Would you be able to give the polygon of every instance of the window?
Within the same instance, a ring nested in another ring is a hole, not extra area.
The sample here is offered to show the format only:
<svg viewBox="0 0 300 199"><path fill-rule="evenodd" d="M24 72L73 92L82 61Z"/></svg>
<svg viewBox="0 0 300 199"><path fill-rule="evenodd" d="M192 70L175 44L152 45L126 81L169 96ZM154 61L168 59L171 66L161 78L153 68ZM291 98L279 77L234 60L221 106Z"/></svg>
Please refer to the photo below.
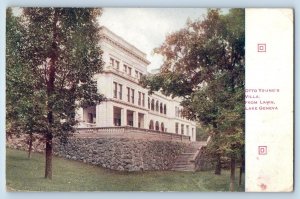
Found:
<svg viewBox="0 0 300 199"><path fill-rule="evenodd" d="M158 131L159 131L160 127L159 129L159 123L160 122L156 121L155 126L155 130Z"/></svg>
<svg viewBox="0 0 300 199"><path fill-rule="evenodd" d="M133 126L133 121L128 121L128 123L126 123L130 126Z"/></svg>
<svg viewBox="0 0 300 199"><path fill-rule="evenodd" d="M143 74L141 73L139 73L139 78L140 80L143 76Z"/></svg>
<svg viewBox="0 0 300 199"><path fill-rule="evenodd" d="M123 85L119 84L119 99L122 100L122 86Z"/></svg>
<svg viewBox="0 0 300 199"><path fill-rule="evenodd" d="M149 129L153 130L154 128L154 124L153 120L150 120L149 127Z"/></svg>
<svg viewBox="0 0 300 199"><path fill-rule="evenodd" d="M138 95L138 105L141 105L141 92L139 90Z"/></svg>
<svg viewBox="0 0 300 199"><path fill-rule="evenodd" d="M151 105L150 101L150 98L148 96L148 109L150 109L150 103Z"/></svg>
<svg viewBox="0 0 300 199"><path fill-rule="evenodd" d="M131 97L131 101L134 105L134 89L131 89L132 96Z"/></svg>
<svg viewBox="0 0 300 199"><path fill-rule="evenodd" d="M88 113L88 123L93 123L93 114L92 113Z"/></svg>
<svg viewBox="0 0 300 199"><path fill-rule="evenodd" d="M121 126L121 119L119 118L114 118L114 126Z"/></svg>
<svg viewBox="0 0 300 199"><path fill-rule="evenodd" d="M165 131L164 124L162 121L161 126L161 131L164 132Z"/></svg>
<svg viewBox="0 0 300 199"><path fill-rule="evenodd" d="M142 93L142 106L145 107L145 93Z"/></svg>
<svg viewBox="0 0 300 199"><path fill-rule="evenodd" d="M112 66L113 68L114 64L114 59L112 58L110 58L110 66Z"/></svg>
<svg viewBox="0 0 300 199"><path fill-rule="evenodd" d="M119 70L119 66L120 62L119 61L115 61L116 65L116 69Z"/></svg>
<svg viewBox="0 0 300 199"><path fill-rule="evenodd" d="M192 137L194 137L194 128L191 128L192 133Z"/></svg>
<svg viewBox="0 0 300 199"><path fill-rule="evenodd" d="M113 82L114 86L113 95L114 98L117 98L117 83L115 82Z"/></svg>
<svg viewBox="0 0 300 199"><path fill-rule="evenodd" d="M159 103L160 102L156 101L156 110L158 113L159 109Z"/></svg>
<svg viewBox="0 0 300 199"><path fill-rule="evenodd" d="M123 66L124 68L124 72L127 73L127 65L124 64Z"/></svg>
<svg viewBox="0 0 300 199"><path fill-rule="evenodd" d="M179 126L179 124L177 123L175 123L175 133L178 134Z"/></svg>
<svg viewBox="0 0 300 199"><path fill-rule="evenodd" d="M160 113L163 113L163 105L164 104L160 103Z"/></svg>
<svg viewBox="0 0 300 199"><path fill-rule="evenodd" d="M186 132L189 137L189 127L190 126L186 125Z"/></svg>
<svg viewBox="0 0 300 199"><path fill-rule="evenodd" d="M152 109L154 112L154 108L155 104L154 106L155 103L153 98L151 101L151 111Z"/></svg>
<svg viewBox="0 0 300 199"><path fill-rule="evenodd" d="M127 87L127 101L130 102L130 89L131 88Z"/></svg>
<svg viewBox="0 0 300 199"><path fill-rule="evenodd" d="M164 113L166 116L167 112L167 107L165 103L164 105Z"/></svg>
<svg viewBox="0 0 300 199"><path fill-rule="evenodd" d="M135 77L138 78L138 74L139 74L137 70L135 70Z"/></svg>
<svg viewBox="0 0 300 199"><path fill-rule="evenodd" d="M110 66L117 69L118 70L119 70L120 64L121 63L113 58L110 58Z"/></svg>
<svg viewBox="0 0 300 199"><path fill-rule="evenodd" d="M184 132L184 124L181 124L181 133L183 136Z"/></svg>
<svg viewBox="0 0 300 199"><path fill-rule="evenodd" d="M128 73L131 77L132 72L132 68L130 67L128 67Z"/></svg>
<svg viewBox="0 0 300 199"><path fill-rule="evenodd" d="M175 106L175 116L178 117L178 108L179 107Z"/></svg>

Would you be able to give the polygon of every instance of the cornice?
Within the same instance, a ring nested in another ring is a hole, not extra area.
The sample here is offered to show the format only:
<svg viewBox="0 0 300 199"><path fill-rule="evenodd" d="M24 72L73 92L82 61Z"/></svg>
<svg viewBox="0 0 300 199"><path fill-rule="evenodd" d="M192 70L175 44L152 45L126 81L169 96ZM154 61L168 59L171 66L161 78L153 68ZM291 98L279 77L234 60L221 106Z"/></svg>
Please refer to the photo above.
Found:
<svg viewBox="0 0 300 199"><path fill-rule="evenodd" d="M111 44L120 49L124 51L132 56L134 56L134 57L148 65L150 64L150 61L149 61L141 56L135 53L131 50L128 48L127 48L114 40L114 39L108 36L109 35L102 34L100 38L100 39L104 39L105 40L110 44Z"/></svg>

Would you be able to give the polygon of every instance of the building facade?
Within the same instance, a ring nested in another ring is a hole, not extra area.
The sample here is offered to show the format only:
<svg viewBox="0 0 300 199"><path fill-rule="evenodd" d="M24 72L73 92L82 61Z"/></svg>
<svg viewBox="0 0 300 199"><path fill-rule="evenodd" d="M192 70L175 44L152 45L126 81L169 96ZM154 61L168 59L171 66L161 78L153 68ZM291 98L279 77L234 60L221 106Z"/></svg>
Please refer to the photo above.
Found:
<svg viewBox="0 0 300 199"><path fill-rule="evenodd" d="M105 27L101 27L101 40L100 44L103 51L103 59L105 63L102 74L96 74L94 78L97 80L98 91L106 96L107 100L102 102L98 105L86 108L80 108L77 113L78 120L80 120L79 127L103 127L130 126L162 132L166 132L180 134L190 136L192 141L196 141L196 126L195 122L182 117L180 101L177 97L173 99L164 95L157 91L151 95L148 94L148 90L140 86L138 82L143 75L147 75L147 67L150 63L146 58L146 54L141 51L118 36Z"/></svg>

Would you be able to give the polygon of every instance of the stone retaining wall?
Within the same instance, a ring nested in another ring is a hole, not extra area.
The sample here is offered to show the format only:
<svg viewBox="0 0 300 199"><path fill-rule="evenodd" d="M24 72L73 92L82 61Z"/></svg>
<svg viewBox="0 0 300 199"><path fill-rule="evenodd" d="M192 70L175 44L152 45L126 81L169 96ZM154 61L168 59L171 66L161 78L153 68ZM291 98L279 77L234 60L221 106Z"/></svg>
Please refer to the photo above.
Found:
<svg viewBox="0 0 300 199"><path fill-rule="evenodd" d="M123 138L78 138L69 138L67 142L59 144L56 143L54 151L58 156L81 161L97 165L114 170L138 171L145 170L167 170L171 168L176 158L183 150L186 144L178 142L151 140L138 140Z"/></svg>
<svg viewBox="0 0 300 199"><path fill-rule="evenodd" d="M29 145L29 137L28 135L24 136L26 135L15 136L17 135L12 135L6 139L6 146L9 148L21 150L28 151ZM32 152L44 153L45 145L43 137L39 135L34 135L32 145Z"/></svg>
<svg viewBox="0 0 300 199"><path fill-rule="evenodd" d="M70 137L67 141L63 142L56 140L53 141L54 147L54 154L61 157L93 164L114 170L127 171L156 170L167 170L171 168L178 155L181 154L188 143L172 141L151 140L124 138L86 138ZM14 149L28 150L28 146L26 141L26 137L15 138L17 137L7 140L7 146ZM45 144L44 144L42 139L37 139L33 144L33 152L43 152Z"/></svg>

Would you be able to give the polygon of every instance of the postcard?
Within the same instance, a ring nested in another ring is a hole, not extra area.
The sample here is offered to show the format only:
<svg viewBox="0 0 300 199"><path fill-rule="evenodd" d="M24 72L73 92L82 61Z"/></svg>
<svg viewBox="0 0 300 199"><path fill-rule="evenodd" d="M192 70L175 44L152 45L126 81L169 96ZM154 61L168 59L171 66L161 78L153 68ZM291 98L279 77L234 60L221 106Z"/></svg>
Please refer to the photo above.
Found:
<svg viewBox="0 0 300 199"><path fill-rule="evenodd" d="M293 192L294 159L294 96L294 11L287 8L97 8L9 7L6 12L6 184L8 192L94 191L201 192Z"/></svg>

